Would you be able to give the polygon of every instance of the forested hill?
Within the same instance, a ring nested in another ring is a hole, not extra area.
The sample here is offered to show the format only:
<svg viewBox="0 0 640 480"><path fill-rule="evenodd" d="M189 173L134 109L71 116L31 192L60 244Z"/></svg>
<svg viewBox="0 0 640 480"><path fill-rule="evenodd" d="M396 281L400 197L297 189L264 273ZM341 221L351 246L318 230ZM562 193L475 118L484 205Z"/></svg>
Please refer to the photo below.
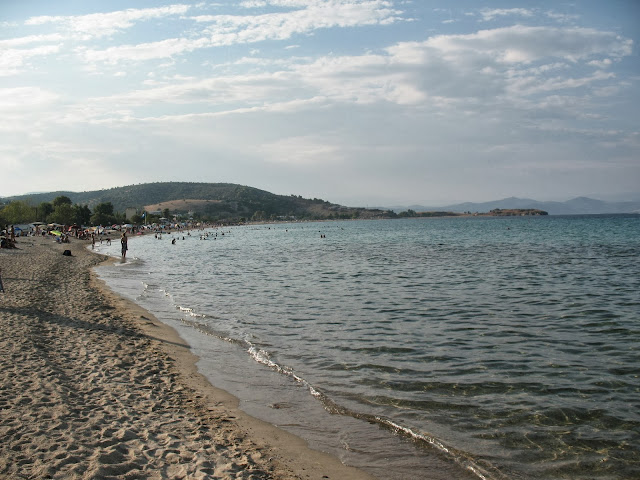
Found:
<svg viewBox="0 0 640 480"><path fill-rule="evenodd" d="M168 201L185 199L220 200L232 200L236 201L242 197L258 198L262 195L266 196L271 194L260 190L233 184L214 183L163 182L127 186L95 191L78 192L60 191L25 195L9 198L9 200L30 200L35 204L42 202L50 202L55 198L62 195L70 198L74 204L86 205L92 207L100 203L111 202L116 211L123 211L128 207L143 208L147 205Z"/></svg>
<svg viewBox="0 0 640 480"><path fill-rule="evenodd" d="M169 209L170 213L182 213L193 212L204 218L250 218L268 219L280 216L293 216L301 218L349 218L382 216L384 212L377 210L369 210L339 206L320 199L306 199L294 195L286 196L273 194L256 188L234 184L220 183L162 182L126 186L96 191L82 192L61 191L17 196L3 199L25 201L34 206L44 202L52 202L56 197L67 196L74 204L86 205L91 209L102 203L110 202L116 212L124 212L126 208L136 208L139 212Z"/></svg>

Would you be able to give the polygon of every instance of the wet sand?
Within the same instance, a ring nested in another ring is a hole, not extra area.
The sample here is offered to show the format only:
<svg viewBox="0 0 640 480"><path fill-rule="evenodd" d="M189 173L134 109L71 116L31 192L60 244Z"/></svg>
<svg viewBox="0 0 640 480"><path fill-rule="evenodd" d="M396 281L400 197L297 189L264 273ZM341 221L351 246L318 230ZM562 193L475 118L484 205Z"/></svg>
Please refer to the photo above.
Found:
<svg viewBox="0 0 640 480"><path fill-rule="evenodd" d="M254 419L238 409L237 399L208 383L195 367L196 358L175 331L136 305L110 292L91 270L106 259L87 250L87 242L72 240L71 244L59 245L49 238L18 238L18 250L0 250L0 270L5 290L0 296L0 478L23 479L301 479L372 480L365 472L343 465L337 458L310 449L300 439L269 424ZM62 251L69 249L73 256L63 256Z"/></svg>

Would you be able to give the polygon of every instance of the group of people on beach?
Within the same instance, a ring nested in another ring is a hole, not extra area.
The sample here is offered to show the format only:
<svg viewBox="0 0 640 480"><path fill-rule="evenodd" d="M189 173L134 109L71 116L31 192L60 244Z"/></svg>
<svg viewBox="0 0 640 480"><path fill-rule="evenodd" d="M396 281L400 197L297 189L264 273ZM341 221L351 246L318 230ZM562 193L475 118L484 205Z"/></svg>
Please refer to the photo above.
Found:
<svg viewBox="0 0 640 480"><path fill-rule="evenodd" d="M7 225L4 231L3 230L3 235L0 239L0 248L17 248L15 238L15 231L13 225L11 226Z"/></svg>

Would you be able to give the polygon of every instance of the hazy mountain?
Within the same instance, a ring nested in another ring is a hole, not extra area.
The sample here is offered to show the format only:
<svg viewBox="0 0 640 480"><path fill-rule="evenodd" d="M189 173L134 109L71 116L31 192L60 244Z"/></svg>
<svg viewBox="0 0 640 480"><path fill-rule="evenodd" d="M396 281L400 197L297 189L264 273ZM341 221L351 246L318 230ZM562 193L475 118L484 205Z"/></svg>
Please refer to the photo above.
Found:
<svg viewBox="0 0 640 480"><path fill-rule="evenodd" d="M551 215L601 214L624 213L640 213L640 201L616 202L610 202L584 197L579 197L563 202L544 202L531 199L511 197L500 200L480 203L469 202L445 206L432 207L419 205L413 205L406 207L397 207L391 208L398 213L409 208L418 212L423 211L442 211L482 213L497 209L537 209L546 211Z"/></svg>

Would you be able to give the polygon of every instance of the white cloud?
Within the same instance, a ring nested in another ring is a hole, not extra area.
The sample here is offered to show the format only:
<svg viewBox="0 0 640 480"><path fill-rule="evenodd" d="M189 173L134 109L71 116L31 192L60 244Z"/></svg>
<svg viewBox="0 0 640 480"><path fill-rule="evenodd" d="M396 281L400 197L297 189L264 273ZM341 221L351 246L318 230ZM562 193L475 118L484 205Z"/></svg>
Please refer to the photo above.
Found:
<svg viewBox="0 0 640 480"><path fill-rule="evenodd" d="M246 0L239 3L240 7L249 9L252 8L263 8L267 6L267 2L263 0Z"/></svg>
<svg viewBox="0 0 640 480"><path fill-rule="evenodd" d="M249 9L252 8L261 8L266 7L267 3L266 1L262 0L246 0L239 3L240 7Z"/></svg>
<svg viewBox="0 0 640 480"><path fill-rule="evenodd" d="M208 78L177 76L163 79L157 76L144 83L148 88L86 100L86 104L95 106L96 121L108 121L105 113L110 109L127 112L114 115L114 119L132 121L137 109L150 105L162 116L166 105L185 105L182 110L169 115L174 118L196 118L200 113L190 114L188 105L206 105L212 115L280 110L287 111L305 109L317 102L364 105L383 103L421 107L434 112L455 112L472 115L506 102L513 108L530 109L546 105L555 112L562 107L557 102L536 98L536 107L527 97L536 96L565 97L580 88L590 88L594 96L614 93L610 82L616 75L601 70L579 76L570 67L579 61L607 63L610 58L630 53L630 41L611 33L587 29L564 29L515 26L461 35L433 36L422 42L403 42L390 47L384 53L353 56L327 56L316 58L272 59L245 57L226 65L227 69L248 65L253 66L252 73L229 73ZM85 51L87 59L114 63L123 58L149 59L158 56L169 56L198 46L190 41L178 39L141 46L112 48L101 52ZM565 102L567 110L575 107Z"/></svg>
<svg viewBox="0 0 640 480"><path fill-rule="evenodd" d="M552 11L548 11L545 15L549 18L556 21L560 23L570 23L579 20L580 16L575 14L560 13Z"/></svg>
<svg viewBox="0 0 640 480"><path fill-rule="evenodd" d="M584 28L571 28L533 27L517 25L514 26L480 31L476 33L463 35L444 35L433 37L422 44L426 48L431 48L445 55L461 57L466 54L488 58L501 63L527 63L546 58L562 58L572 61L588 58L593 55L607 55L618 57L631 54L633 40L624 39L613 33Z"/></svg>
<svg viewBox="0 0 640 480"><path fill-rule="evenodd" d="M85 49L79 49L78 52L88 63L99 63L116 64L122 61L133 61L137 62L171 57L193 51L210 45L206 39L202 38L195 40L180 38L173 38L165 40L134 45L126 45L111 47L103 50Z"/></svg>
<svg viewBox="0 0 640 480"><path fill-rule="evenodd" d="M515 80L510 83L509 88L512 94L516 95L525 96L532 95L537 93L580 88L591 84L597 82L614 78L616 74L599 71L591 75L583 77L577 78L558 77L547 79L543 81L535 77L527 77Z"/></svg>
<svg viewBox="0 0 640 480"><path fill-rule="evenodd" d="M52 34L34 35L27 36L8 39L0 40L0 48L11 48L20 47L31 44L36 43L43 43L60 42L65 39L63 36L57 33Z"/></svg>
<svg viewBox="0 0 640 480"><path fill-rule="evenodd" d="M49 105L59 99L59 95L39 87L16 87L12 88L0 88L0 111L6 113L11 110L20 111Z"/></svg>
<svg viewBox="0 0 640 480"><path fill-rule="evenodd" d="M483 21L489 21L494 19L497 17L513 16L530 17L534 16L534 11L529 9L521 8L499 9L493 9L485 8L479 11Z"/></svg>
<svg viewBox="0 0 640 480"><path fill-rule="evenodd" d="M338 145L334 139L328 139L324 141L314 136L303 136L283 138L273 142L260 144L256 149L256 153L264 155L267 161L278 164L283 164L294 166L325 165L339 163L342 158Z"/></svg>
<svg viewBox="0 0 640 480"><path fill-rule="evenodd" d="M14 75L20 73L31 58L52 55L60 51L60 45L45 45L42 46L26 49L9 48L0 50L0 77Z"/></svg>
<svg viewBox="0 0 640 480"><path fill-rule="evenodd" d="M184 14L190 9L190 5L171 5L163 7L142 9L130 9L106 13L99 13L76 16L42 16L32 17L26 20L25 25L34 26L52 23L75 36L87 39L112 35L123 30L133 27L136 22L157 18Z"/></svg>
<svg viewBox="0 0 640 480"><path fill-rule="evenodd" d="M588 61L588 65L601 69L610 67L613 63L611 59L607 58L600 60L593 60L589 62Z"/></svg>
<svg viewBox="0 0 640 480"><path fill-rule="evenodd" d="M273 13L257 15L202 15L191 17L193 21L205 25L195 36L187 38L174 38L134 45L122 45L100 50L81 48L79 52L87 62L101 62L113 64L123 61L143 61L162 58L167 58L204 48L256 43L268 40L286 40L297 34L309 34L316 30L336 27L343 28L379 24L388 24L399 20L400 11L390 8L390 2L375 0L365 2L343 1L326 2L322 1L306 2L288 1L268 2L272 5L299 7L298 9L284 13ZM94 22L84 17L73 26L76 31L93 30L90 26L94 23L101 25L95 31L95 35L107 35L124 28L132 26L132 20L150 18L154 15L167 14L163 9L140 10L116 12L112 15L103 14ZM181 11L175 5L171 12Z"/></svg>

